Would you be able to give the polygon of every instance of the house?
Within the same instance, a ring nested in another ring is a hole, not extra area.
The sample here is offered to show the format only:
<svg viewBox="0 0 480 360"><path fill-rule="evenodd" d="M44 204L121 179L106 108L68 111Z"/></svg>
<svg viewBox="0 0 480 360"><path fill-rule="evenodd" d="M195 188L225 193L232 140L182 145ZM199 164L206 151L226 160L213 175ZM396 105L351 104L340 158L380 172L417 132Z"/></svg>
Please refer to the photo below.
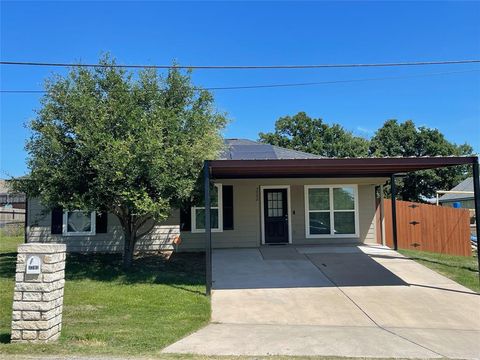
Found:
<svg viewBox="0 0 480 360"><path fill-rule="evenodd" d="M26 195L12 190L8 180L0 179L0 228L3 234L8 235L19 235L24 233L26 199Z"/></svg>
<svg viewBox="0 0 480 360"><path fill-rule="evenodd" d="M473 177L469 177L460 183L450 190L445 192L441 191L437 191L437 198L439 193L445 193L437 199L437 204L443 206L453 207L467 209L470 211L470 223L471 235L476 237L477 233L475 211L474 184Z"/></svg>
<svg viewBox="0 0 480 360"><path fill-rule="evenodd" d="M219 160L206 161L206 173L213 184L210 207L200 203L186 209L176 209L166 221L156 226L153 231L137 243L137 250L175 249L181 251L204 250L207 243L216 248L256 247L272 244L291 244L300 245L354 243L376 243L381 236L382 212L377 210L382 201L376 197L377 190L397 173L447 166L478 163L477 157L417 158L364 158L342 159L327 158L243 139L227 139L225 151ZM27 242L55 242L66 243L69 251L88 252L122 252L122 228L113 214L86 214L80 211L63 212L59 210L49 211L42 206L37 199L30 199L28 208ZM211 227L205 226L206 212L211 216ZM179 235L182 241L178 246L173 243Z"/></svg>
<svg viewBox="0 0 480 360"><path fill-rule="evenodd" d="M12 190L8 182L8 180L0 179L0 207L5 208L25 209L26 205L26 197L24 193L19 193Z"/></svg>
<svg viewBox="0 0 480 360"><path fill-rule="evenodd" d="M469 177L448 191L438 199L438 203L443 206L458 207L468 209L475 209L474 200L474 190L473 177Z"/></svg>

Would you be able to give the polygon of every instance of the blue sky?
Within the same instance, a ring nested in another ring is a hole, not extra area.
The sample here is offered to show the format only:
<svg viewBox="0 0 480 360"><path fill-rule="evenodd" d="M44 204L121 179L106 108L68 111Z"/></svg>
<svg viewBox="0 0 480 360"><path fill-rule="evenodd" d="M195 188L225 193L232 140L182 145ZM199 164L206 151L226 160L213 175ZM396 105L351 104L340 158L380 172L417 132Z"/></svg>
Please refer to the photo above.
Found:
<svg viewBox="0 0 480 360"><path fill-rule="evenodd" d="M476 2L384 2L336 2L279 2L213 2L209 3L115 2L57 2L1 2L1 60L60 62L96 62L103 51L111 52L121 64L170 64L173 60L186 65L250 65L389 62L470 59L480 59L480 3ZM290 88L215 91L217 109L227 112L232 121L224 134L228 137L257 138L259 132L271 131L278 117L304 111L329 123L339 123L356 134L368 137L388 119L414 120L416 124L438 128L452 141L459 143L469 142L480 153L480 71L459 74ZM193 76L195 84L207 87L341 80L391 76L403 76L480 69L479 64L406 68L224 71L196 70ZM26 173L24 144L29 135L23 124L34 116L34 109L39 107L39 94L1 94L1 154L0 177L15 176ZM41 89L43 80L54 72L62 74L64 69L1 66L1 88L5 90L22 90Z"/></svg>

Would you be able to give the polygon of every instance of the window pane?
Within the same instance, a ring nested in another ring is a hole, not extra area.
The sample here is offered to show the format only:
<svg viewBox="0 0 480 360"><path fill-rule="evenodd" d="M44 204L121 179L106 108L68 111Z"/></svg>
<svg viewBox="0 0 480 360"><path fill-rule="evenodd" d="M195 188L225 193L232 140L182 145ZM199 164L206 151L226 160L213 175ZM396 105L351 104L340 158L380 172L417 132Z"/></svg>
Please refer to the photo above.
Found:
<svg viewBox="0 0 480 360"><path fill-rule="evenodd" d="M196 209L196 214L195 212L196 220L196 229L205 229L205 210L203 209ZM218 229L219 225L218 224L218 209L211 209L210 213L211 219L211 225L212 229Z"/></svg>
<svg viewBox="0 0 480 360"><path fill-rule="evenodd" d="M312 188L308 190L309 204L309 209L312 210L328 210L330 209L329 198L329 189L327 188Z"/></svg>
<svg viewBox="0 0 480 360"><path fill-rule="evenodd" d="M354 212L334 212L334 234L355 234L355 216Z"/></svg>
<svg viewBox="0 0 480 360"><path fill-rule="evenodd" d="M197 209L195 210L196 222L196 229L205 229L205 210L203 209Z"/></svg>
<svg viewBox="0 0 480 360"><path fill-rule="evenodd" d="M219 225L218 224L218 209L211 209L211 225L212 229L218 229Z"/></svg>
<svg viewBox="0 0 480 360"><path fill-rule="evenodd" d="M90 212L85 212L76 211L72 212L67 212L67 232L91 232L92 228Z"/></svg>
<svg viewBox="0 0 480 360"><path fill-rule="evenodd" d="M330 234L330 213L328 212L310 212L309 215L309 224L310 234Z"/></svg>
<svg viewBox="0 0 480 360"><path fill-rule="evenodd" d="M333 188L334 208L336 210L353 210L354 208L354 189L350 187L346 187L342 188Z"/></svg>
<svg viewBox="0 0 480 360"><path fill-rule="evenodd" d="M213 189L211 189L211 207L217 207L218 205L218 188L217 186L213 186Z"/></svg>
<svg viewBox="0 0 480 360"><path fill-rule="evenodd" d="M211 202L210 206L213 207L217 207L218 205L218 187L216 186L212 186L214 187L210 189L210 196ZM205 204L203 192L200 199L198 199L200 203L196 206L203 207L205 206Z"/></svg>

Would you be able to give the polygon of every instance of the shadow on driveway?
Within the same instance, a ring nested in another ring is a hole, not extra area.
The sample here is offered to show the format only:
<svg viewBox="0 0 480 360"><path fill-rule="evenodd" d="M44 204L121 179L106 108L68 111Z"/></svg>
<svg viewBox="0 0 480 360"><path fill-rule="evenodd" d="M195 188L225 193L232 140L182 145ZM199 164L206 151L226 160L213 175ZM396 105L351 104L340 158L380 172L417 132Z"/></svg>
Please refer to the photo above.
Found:
<svg viewBox="0 0 480 360"><path fill-rule="evenodd" d="M261 289L284 288L317 287L357 286L407 286L407 283L356 247L349 247L352 249L343 249L339 252L298 251L295 247L284 246L286 247L266 247L259 249L214 250L213 262L214 289Z"/></svg>

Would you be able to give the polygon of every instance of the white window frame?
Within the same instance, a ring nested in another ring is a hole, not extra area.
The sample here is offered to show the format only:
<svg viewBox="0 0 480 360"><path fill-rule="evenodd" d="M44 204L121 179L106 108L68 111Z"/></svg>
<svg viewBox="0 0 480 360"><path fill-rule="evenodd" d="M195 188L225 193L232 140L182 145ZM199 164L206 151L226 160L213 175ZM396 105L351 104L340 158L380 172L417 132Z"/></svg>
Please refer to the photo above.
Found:
<svg viewBox="0 0 480 360"><path fill-rule="evenodd" d="M222 200L223 196L223 189L222 184L213 184L217 189L218 197L217 206L211 206L210 209L218 209L218 228L211 228L211 232L223 232L223 204ZM196 210L205 210L205 206L191 206L191 233L204 233L206 229L197 229L196 224Z"/></svg>
<svg viewBox="0 0 480 360"><path fill-rule="evenodd" d="M67 210L63 212L63 217L62 232L63 236L91 236L96 234L96 211L90 212L91 222L91 231L87 232L69 232L68 229L68 213L71 212L86 212L82 210Z"/></svg>
<svg viewBox="0 0 480 360"><path fill-rule="evenodd" d="M332 185L304 185L304 197L305 219L305 234L306 238L359 238L359 217L358 194L358 184L334 184ZM329 188L329 194L330 210L312 210L312 212L330 212L330 234L310 234L310 219L309 215L310 211L309 206L309 189L315 189L318 188ZM334 210L333 193L333 188L343 188L345 187L352 188L354 193L354 210ZM351 212L353 211L354 213L355 234L334 234L334 212Z"/></svg>

